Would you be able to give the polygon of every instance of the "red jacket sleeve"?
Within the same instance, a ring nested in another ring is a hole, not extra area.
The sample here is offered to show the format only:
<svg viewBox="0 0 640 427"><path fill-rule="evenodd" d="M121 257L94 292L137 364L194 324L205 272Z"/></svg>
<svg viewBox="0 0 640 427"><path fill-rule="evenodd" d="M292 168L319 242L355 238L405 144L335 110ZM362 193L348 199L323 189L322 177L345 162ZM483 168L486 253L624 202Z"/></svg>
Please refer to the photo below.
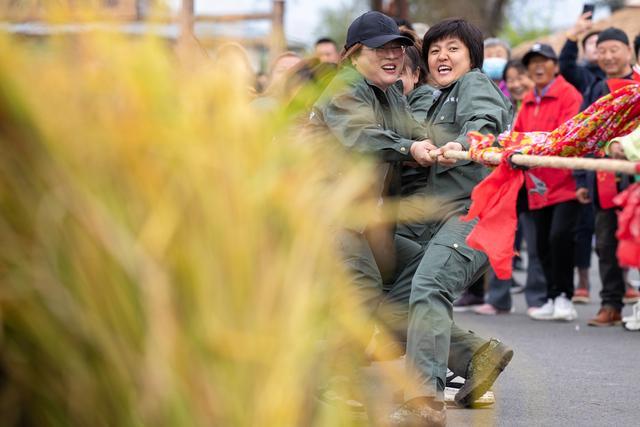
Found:
<svg viewBox="0 0 640 427"><path fill-rule="evenodd" d="M574 90L568 90L566 96L567 97L560 98L564 100L559 116L561 122L559 123L563 123L571 118L580 112L580 107L583 100L582 95L572 87L570 88Z"/></svg>
<svg viewBox="0 0 640 427"><path fill-rule="evenodd" d="M526 106L524 104L516 115L516 118L512 129L514 132L518 132L522 131L522 124L523 118L525 111Z"/></svg>

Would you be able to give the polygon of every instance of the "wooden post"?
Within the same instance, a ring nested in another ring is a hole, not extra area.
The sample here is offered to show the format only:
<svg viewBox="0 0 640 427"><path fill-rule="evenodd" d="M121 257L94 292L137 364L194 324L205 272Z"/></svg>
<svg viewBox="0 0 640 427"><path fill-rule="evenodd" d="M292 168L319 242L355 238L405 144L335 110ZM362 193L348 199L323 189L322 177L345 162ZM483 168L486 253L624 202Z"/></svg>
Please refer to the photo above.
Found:
<svg viewBox="0 0 640 427"><path fill-rule="evenodd" d="M395 13L396 11L396 17L403 19L408 20L409 15L408 11L409 9L407 0L395 0L396 8Z"/></svg>
<svg viewBox="0 0 640 427"><path fill-rule="evenodd" d="M188 41L193 39L193 35L194 13L194 0L182 0L181 4L180 23L180 30L179 43L184 44Z"/></svg>
<svg viewBox="0 0 640 427"><path fill-rule="evenodd" d="M143 20L145 16L144 17L146 6L146 1L144 0L136 0L135 3L135 20L138 21Z"/></svg>
<svg viewBox="0 0 640 427"><path fill-rule="evenodd" d="M272 21L272 30L270 51L272 60L286 49L286 45L284 33L284 22L285 0L273 0Z"/></svg>

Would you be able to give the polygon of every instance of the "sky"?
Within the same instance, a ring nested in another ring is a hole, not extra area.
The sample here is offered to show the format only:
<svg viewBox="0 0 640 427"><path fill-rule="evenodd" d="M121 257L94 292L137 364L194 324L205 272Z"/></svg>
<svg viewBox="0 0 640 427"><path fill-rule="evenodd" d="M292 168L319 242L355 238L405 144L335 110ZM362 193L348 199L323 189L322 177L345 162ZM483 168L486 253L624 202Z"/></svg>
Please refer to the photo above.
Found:
<svg viewBox="0 0 640 427"><path fill-rule="evenodd" d="M350 0L286 0L285 9L285 36L292 41L301 42L311 45L317 37L316 31L323 8L337 9L342 3L350 4ZM583 0L530 0L518 11L521 16L529 17L534 22L537 18L541 25L549 23L552 28L557 29L568 28L573 24L579 15L582 8ZM271 10L272 0L194 0L196 13L207 14L235 14L255 12L267 12ZM169 0L176 8L180 0ZM262 24L261 28L268 32L268 27ZM596 20L600 12L596 11Z"/></svg>

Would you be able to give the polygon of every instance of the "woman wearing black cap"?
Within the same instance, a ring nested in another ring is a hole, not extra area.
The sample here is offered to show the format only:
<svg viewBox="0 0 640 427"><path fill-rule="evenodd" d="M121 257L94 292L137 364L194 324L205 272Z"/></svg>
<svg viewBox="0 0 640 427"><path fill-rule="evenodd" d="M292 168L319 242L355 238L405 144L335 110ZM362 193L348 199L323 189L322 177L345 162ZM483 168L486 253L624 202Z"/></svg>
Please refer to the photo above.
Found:
<svg viewBox="0 0 640 427"><path fill-rule="evenodd" d="M426 131L412 118L400 84L396 85L403 67L405 47L414 42L402 35L393 19L379 12L366 12L350 25L338 73L313 107L309 119L308 130L315 134L326 135L340 143L348 151L369 154L379 161L381 170L380 197L398 194L399 173L403 161L432 162L429 151L434 148L425 138ZM396 276L396 248L403 258L416 257L421 250L420 245L407 239L395 239L392 228L374 234L371 230L343 230L338 237L343 259L352 273L352 280L362 307L372 316L376 316L383 325L378 325L404 340L411 275L406 272L403 286L396 286L387 294L383 294L383 283L393 282Z"/></svg>

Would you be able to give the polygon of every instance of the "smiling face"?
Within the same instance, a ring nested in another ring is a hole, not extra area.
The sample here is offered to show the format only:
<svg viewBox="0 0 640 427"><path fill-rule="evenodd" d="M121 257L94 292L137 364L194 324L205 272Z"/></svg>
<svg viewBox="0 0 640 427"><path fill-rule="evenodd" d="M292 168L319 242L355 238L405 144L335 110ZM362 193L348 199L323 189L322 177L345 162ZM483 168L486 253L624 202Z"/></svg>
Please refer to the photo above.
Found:
<svg viewBox="0 0 640 427"><path fill-rule="evenodd" d="M352 63L356 69L361 74L373 84L383 90L385 90L392 85L399 79L403 68L404 58L404 49L402 45L397 42L392 41L379 48L373 48L363 47L357 55L352 59Z"/></svg>
<svg viewBox="0 0 640 427"><path fill-rule="evenodd" d="M521 71L515 67L509 67L506 72L506 81L507 88L510 94L515 101L522 101L524 95L534 87L534 83L532 81L524 71Z"/></svg>
<svg viewBox="0 0 640 427"><path fill-rule="evenodd" d="M465 44L458 38L452 38L450 37L433 42L429 47L427 54L428 69L433 81L438 87L446 87L456 81L471 70L471 63L469 50Z"/></svg>
<svg viewBox="0 0 640 427"><path fill-rule="evenodd" d="M598 64L606 74L607 78L622 78L631 72L630 64L631 62L631 48L624 43L616 40L609 40L601 42L597 46Z"/></svg>
<svg viewBox="0 0 640 427"><path fill-rule="evenodd" d="M544 56L535 54L529 61L527 68L530 77L533 81L536 88L540 90L547 86L555 77L559 71L557 63L553 60Z"/></svg>

